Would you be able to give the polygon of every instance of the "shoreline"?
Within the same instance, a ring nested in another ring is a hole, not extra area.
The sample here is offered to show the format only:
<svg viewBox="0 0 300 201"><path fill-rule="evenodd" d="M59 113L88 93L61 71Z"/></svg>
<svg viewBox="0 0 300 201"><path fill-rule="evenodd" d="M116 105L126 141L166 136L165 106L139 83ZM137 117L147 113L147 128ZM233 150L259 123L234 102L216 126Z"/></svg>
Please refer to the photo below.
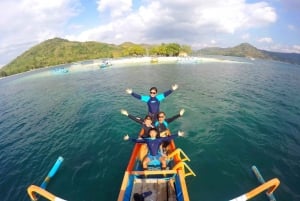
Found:
<svg viewBox="0 0 300 201"><path fill-rule="evenodd" d="M113 59L109 58L105 59L98 59L86 61L82 61L70 63L70 67L90 67L95 66L99 67L104 61L110 62L108 63L112 66L119 66L137 64L182 64L205 63L209 62L232 63L244 63L246 62L234 61L236 60L223 59L208 57L198 57L194 56L196 57L135 57L121 58Z"/></svg>
<svg viewBox="0 0 300 201"><path fill-rule="evenodd" d="M64 68L68 69L68 73L77 72L87 71L92 70L99 70L101 65L104 61L108 61L111 65L105 68L107 68L134 65L134 66L142 64L152 65L161 64L196 64L216 62L219 63L247 63L233 60L216 58L210 57L198 57L194 56L182 57L167 57L163 56L153 57L147 56L145 57L132 57L112 59L111 58L103 59L99 59L80 61L74 62L67 64L62 64L51 66L47 66L16 74L5 77L0 77L2 79L9 77L18 76L35 71L44 70L50 70L51 71L56 68ZM66 74L65 72L60 74Z"/></svg>
<svg viewBox="0 0 300 201"><path fill-rule="evenodd" d="M196 64L216 62L223 63L240 63L242 62L226 59L222 59L206 57L127 57L129 58L107 59L100 59L84 61L69 63L70 66L64 67L62 68L67 68L71 73L74 72L79 72L91 70L99 70L101 66L104 62L108 62L110 66L104 67L104 69L109 68L119 67L126 66L146 65L167 64Z"/></svg>

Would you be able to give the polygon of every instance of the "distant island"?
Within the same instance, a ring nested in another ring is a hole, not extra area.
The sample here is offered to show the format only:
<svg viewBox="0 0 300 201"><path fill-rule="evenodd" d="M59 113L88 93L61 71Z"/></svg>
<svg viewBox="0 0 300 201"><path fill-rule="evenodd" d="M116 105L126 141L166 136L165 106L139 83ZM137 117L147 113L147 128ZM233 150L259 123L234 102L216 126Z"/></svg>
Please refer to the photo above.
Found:
<svg viewBox="0 0 300 201"><path fill-rule="evenodd" d="M218 55L240 57L265 59L270 60L275 60L295 64L300 64L300 54L292 53L286 53L270 52L258 49L247 43L243 43L235 47L229 48L217 48L219 47L204 48L196 51L192 51L191 47L187 45L182 45L175 43L163 43L159 45L139 44L128 42L118 45L96 42L80 42L70 41L59 38L54 38L45 41L31 48L2 68L0 70L0 77L3 77L36 69L51 66L87 60L99 59L132 57L151 56L155 57L158 56L186 56L191 55L195 56L212 55Z"/></svg>
<svg viewBox="0 0 300 201"><path fill-rule="evenodd" d="M254 59L259 59L272 60L284 62L294 64L300 64L300 54L294 53L284 53L267 51L258 49L251 45L247 43L243 43L239 45L231 48L220 48L216 47L206 48L200 49L202 50L195 51L196 55L202 54L203 55L220 55L225 56L244 57Z"/></svg>

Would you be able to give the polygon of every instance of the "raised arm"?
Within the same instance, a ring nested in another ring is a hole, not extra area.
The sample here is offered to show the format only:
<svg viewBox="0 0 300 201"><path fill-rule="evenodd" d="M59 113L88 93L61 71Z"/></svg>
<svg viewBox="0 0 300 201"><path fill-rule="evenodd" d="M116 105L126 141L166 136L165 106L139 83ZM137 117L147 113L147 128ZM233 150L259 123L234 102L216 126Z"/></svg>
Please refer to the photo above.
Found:
<svg viewBox="0 0 300 201"><path fill-rule="evenodd" d="M126 88L126 93L127 93L138 99L141 99L143 97L141 95L134 93L132 89L128 88L127 90Z"/></svg>
<svg viewBox="0 0 300 201"><path fill-rule="evenodd" d="M145 143L145 140L143 139L137 139L129 137L129 135L127 134L122 138L126 141L128 141L129 140L133 142L140 143Z"/></svg>
<svg viewBox="0 0 300 201"><path fill-rule="evenodd" d="M162 140L160 141L168 141L175 138L176 137L183 137L185 135L183 131L178 131L178 133L172 134L171 135L167 137L159 138L160 139Z"/></svg>
<svg viewBox="0 0 300 201"><path fill-rule="evenodd" d="M176 84L172 85L171 89L164 92L165 93L159 94L158 93L157 98L160 102L161 101L166 97L172 93L173 91L177 90L178 86L179 85Z"/></svg>
<svg viewBox="0 0 300 201"><path fill-rule="evenodd" d="M179 113L179 114L173 116L173 117L165 119L166 122L170 123L176 119L182 116L183 116L183 115L185 111L184 109L181 109Z"/></svg>
<svg viewBox="0 0 300 201"><path fill-rule="evenodd" d="M122 114L135 121L140 124L144 124L143 123L144 120L142 118L134 116L128 113L126 110L122 109L121 110L121 114Z"/></svg>
<svg viewBox="0 0 300 201"><path fill-rule="evenodd" d="M140 124L143 124L144 119L143 119L139 117L134 116L130 114L128 114L128 117L136 122Z"/></svg>

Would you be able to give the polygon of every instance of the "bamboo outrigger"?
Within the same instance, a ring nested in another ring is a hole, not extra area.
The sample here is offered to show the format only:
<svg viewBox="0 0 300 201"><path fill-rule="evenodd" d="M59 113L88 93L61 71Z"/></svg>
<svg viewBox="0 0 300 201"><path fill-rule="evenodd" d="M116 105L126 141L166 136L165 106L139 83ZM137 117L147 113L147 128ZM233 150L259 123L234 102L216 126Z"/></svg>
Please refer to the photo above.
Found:
<svg viewBox="0 0 300 201"><path fill-rule="evenodd" d="M128 165L124 175L123 180L117 201L134 201L134 194L142 195L145 192L151 192L145 200L160 201L160 200L173 201L190 201L185 179L185 177L191 175L195 176L195 174L184 161L189 161L189 159L181 149L176 149L173 140L169 146L173 147L173 152L168 156L170 161L169 164L169 170L151 170L143 171L139 169L140 163L138 154L142 145L137 143L135 145ZM253 170L258 179L262 184L248 192L229 201L245 201L255 197L261 193L266 192L270 200L273 201L273 194L281 182L276 178L270 180L265 182L256 168L252 167ZM30 185L27 190L29 196L32 201L37 201L40 195L50 201L67 201L56 196L39 186L34 185Z"/></svg>

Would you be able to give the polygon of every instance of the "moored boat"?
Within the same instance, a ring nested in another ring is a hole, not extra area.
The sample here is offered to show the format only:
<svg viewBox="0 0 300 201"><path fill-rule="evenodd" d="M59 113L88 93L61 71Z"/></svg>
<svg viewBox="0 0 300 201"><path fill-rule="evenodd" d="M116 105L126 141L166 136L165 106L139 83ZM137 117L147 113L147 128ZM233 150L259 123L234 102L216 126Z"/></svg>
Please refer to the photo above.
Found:
<svg viewBox="0 0 300 201"><path fill-rule="evenodd" d="M65 74L69 72L69 70L67 68L61 67L60 68L56 68L52 69L52 73L55 74Z"/></svg>
<svg viewBox="0 0 300 201"><path fill-rule="evenodd" d="M106 60L104 61L102 61L101 65L100 63L100 68L106 68L113 65L112 64L110 61Z"/></svg>

